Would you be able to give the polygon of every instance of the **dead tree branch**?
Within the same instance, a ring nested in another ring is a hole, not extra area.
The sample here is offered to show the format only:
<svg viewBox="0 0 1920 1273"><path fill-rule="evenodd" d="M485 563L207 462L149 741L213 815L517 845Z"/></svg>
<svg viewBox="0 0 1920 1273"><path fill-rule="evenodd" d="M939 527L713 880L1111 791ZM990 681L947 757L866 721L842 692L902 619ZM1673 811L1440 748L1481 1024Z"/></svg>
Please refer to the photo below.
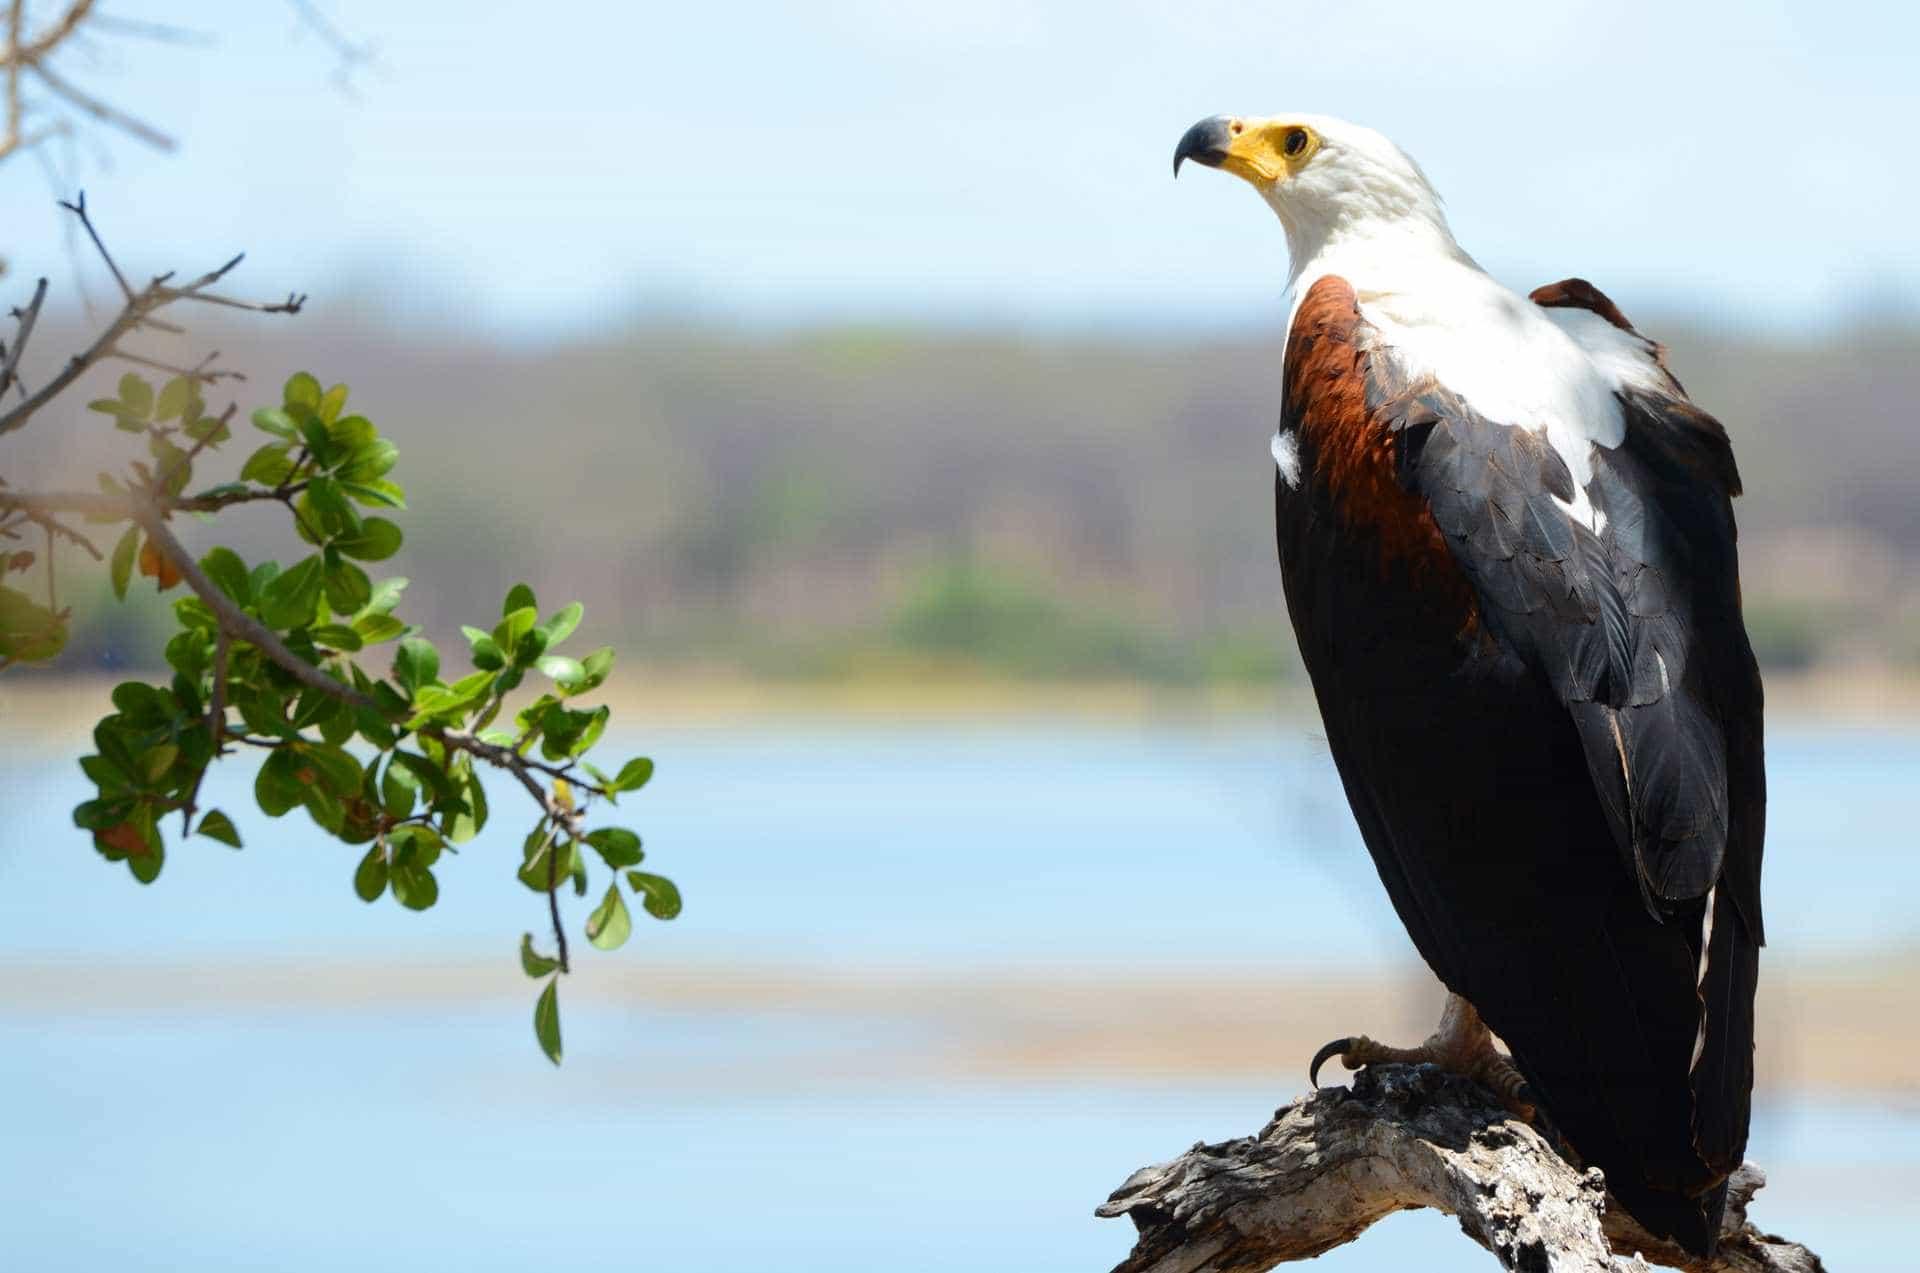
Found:
<svg viewBox="0 0 1920 1273"><path fill-rule="evenodd" d="M1542 1273L1612 1273L1616 1254L1700 1273L1825 1273L1818 1257L1804 1247L1758 1231L1747 1219L1747 1207L1765 1176L1749 1163L1735 1175L1718 1258L1702 1261L1646 1233L1608 1196L1600 1171L1570 1166L1532 1127L1515 1120L1480 1087L1429 1066L1384 1065L1362 1070L1351 1088L1323 1089L1281 1110L1258 1135L1194 1148L1172 1161L1137 1171L1095 1212L1103 1218L1130 1217L1140 1232L1135 1248L1113 1273L1256 1273L1286 1262L1308 1259L1358 1238L1371 1224L1401 1209L1434 1208L1457 1218L1464 1233L1491 1252L1505 1269Z"/></svg>

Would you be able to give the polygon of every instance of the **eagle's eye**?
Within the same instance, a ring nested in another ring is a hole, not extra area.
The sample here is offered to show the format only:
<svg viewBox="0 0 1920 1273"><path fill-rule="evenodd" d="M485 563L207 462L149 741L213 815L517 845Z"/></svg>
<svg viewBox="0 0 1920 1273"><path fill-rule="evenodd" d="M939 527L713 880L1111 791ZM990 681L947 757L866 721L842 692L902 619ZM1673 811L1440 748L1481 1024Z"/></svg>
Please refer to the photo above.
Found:
<svg viewBox="0 0 1920 1273"><path fill-rule="evenodd" d="M1287 130L1282 143L1283 153L1290 158L1299 157L1306 149L1309 142L1309 133L1303 128L1295 127Z"/></svg>

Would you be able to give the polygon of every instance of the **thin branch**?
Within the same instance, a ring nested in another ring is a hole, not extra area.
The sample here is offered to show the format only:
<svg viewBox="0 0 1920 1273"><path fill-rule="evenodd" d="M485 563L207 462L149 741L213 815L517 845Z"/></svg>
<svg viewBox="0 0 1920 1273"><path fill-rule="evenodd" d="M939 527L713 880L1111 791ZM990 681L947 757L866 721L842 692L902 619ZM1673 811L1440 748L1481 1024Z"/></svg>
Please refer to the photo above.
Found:
<svg viewBox="0 0 1920 1273"><path fill-rule="evenodd" d="M406 713L390 714L368 696L291 651L276 633L244 612L201 569L167 526L164 507L151 499L133 499L128 504L133 518L144 530L158 553L172 564L190 588L213 612L220 628L236 639L251 643L276 664L303 683L341 701L398 723L408 718ZM514 751L461 730L428 724L415 731L455 750L464 751L512 774L556 825L577 836L581 815L542 786L535 773L571 780L565 770L524 757ZM583 790L605 795L604 790L593 784L575 783ZM0 492L0 504L13 498Z"/></svg>
<svg viewBox="0 0 1920 1273"><path fill-rule="evenodd" d="M185 377L197 383L212 385L223 379L244 381L248 378L238 370L212 368L211 364L218 356L218 351L209 354L198 364L192 367L181 366L128 351L116 349L109 352L109 357L180 377Z"/></svg>
<svg viewBox="0 0 1920 1273"><path fill-rule="evenodd" d="M0 508L10 512L20 512L29 520L43 527L51 536L56 534L84 550L97 562L104 560L102 553L88 537L59 520L50 509L36 507L25 501L17 501L10 492L0 491Z"/></svg>
<svg viewBox="0 0 1920 1273"><path fill-rule="evenodd" d="M66 513L109 521L128 520L136 517L139 501L130 495L101 492L63 491L41 493L0 490L0 509L18 510L29 515ZM208 513L245 503L270 501L279 502L288 494L297 494L307 486L303 480L282 490L263 488L250 488L182 498L160 497L156 501L165 513L179 512Z"/></svg>
<svg viewBox="0 0 1920 1273"><path fill-rule="evenodd" d="M178 287L170 283L171 275L159 275L138 292L133 291L94 228L82 193L75 201L61 203L85 228L126 297L121 311L83 352L73 357L53 379L0 418L0 436L19 428L95 364L119 353L118 341L142 327L166 327L152 315L173 303L195 301L266 313L298 313L307 298L302 294L290 294L285 302L259 303L236 300L206 290L237 265L242 258L238 256L190 283Z"/></svg>
<svg viewBox="0 0 1920 1273"><path fill-rule="evenodd" d="M23 45L16 38L10 41L7 50L0 54L0 64L10 68L36 64L45 58L75 33L91 14L96 0L75 0L63 15L33 40ZM24 4L16 2L12 7L15 11L24 10ZM13 28L17 33L18 25L17 18Z"/></svg>
<svg viewBox="0 0 1920 1273"><path fill-rule="evenodd" d="M24 311L16 309L11 312L18 322L14 344L7 352L4 365L0 365L0 399L4 398L6 388L16 380L18 365L34 329L47 293L48 283L46 277L41 277L36 284L33 298Z"/></svg>
<svg viewBox="0 0 1920 1273"><path fill-rule="evenodd" d="M119 286L125 300L130 304L135 301L135 294L99 235L88 214L84 190L80 191L73 202L60 201L59 206L71 212L77 217Z"/></svg>
<svg viewBox="0 0 1920 1273"><path fill-rule="evenodd" d="M100 13L93 18L90 29L161 43L203 48L213 47L217 41L209 33L191 28L159 22L128 18L108 13Z"/></svg>
<svg viewBox="0 0 1920 1273"><path fill-rule="evenodd" d="M255 645L265 656L302 683L358 708L386 715L375 701L294 653L274 631L240 609L203 571L167 526L163 512L153 502L134 501L133 518L141 526L158 553L172 565L202 602L216 615L219 626L231 636Z"/></svg>
<svg viewBox="0 0 1920 1273"><path fill-rule="evenodd" d="M177 146L174 139L153 126L86 92L54 72L44 62L34 61L28 65L31 73L49 88L72 105L101 122L124 132L144 143L162 151L171 151Z"/></svg>
<svg viewBox="0 0 1920 1273"><path fill-rule="evenodd" d="M567 940L558 905L558 878L557 871L558 853L553 834L549 832L545 846L548 857L547 897L551 924L556 942L559 971L564 975L570 972Z"/></svg>
<svg viewBox="0 0 1920 1273"><path fill-rule="evenodd" d="M20 65L17 59L17 51L20 47L26 0L12 0L8 10L8 30L6 74L6 118L4 138L0 138L0 158L20 146L21 126L24 114L20 92ZM4 389L4 382L0 382L0 389Z"/></svg>

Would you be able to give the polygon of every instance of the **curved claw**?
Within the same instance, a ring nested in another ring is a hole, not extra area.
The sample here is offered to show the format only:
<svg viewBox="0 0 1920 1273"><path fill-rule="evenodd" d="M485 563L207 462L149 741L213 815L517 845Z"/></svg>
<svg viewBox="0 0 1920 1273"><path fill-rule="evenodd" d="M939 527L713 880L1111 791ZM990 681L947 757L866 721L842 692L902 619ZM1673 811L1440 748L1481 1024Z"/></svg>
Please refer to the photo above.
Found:
<svg viewBox="0 0 1920 1273"><path fill-rule="evenodd" d="M1310 1086L1319 1087L1317 1076L1319 1070L1326 1061L1337 1055L1343 1055L1352 1049L1354 1040L1350 1037L1342 1037L1325 1044L1315 1054L1310 1062L1309 1071Z"/></svg>

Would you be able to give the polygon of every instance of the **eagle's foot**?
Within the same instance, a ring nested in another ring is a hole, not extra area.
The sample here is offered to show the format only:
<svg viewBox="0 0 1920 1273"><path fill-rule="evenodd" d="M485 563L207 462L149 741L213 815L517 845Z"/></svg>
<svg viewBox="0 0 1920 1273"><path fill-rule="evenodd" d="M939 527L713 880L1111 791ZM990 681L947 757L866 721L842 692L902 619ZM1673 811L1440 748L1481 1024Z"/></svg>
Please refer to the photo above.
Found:
<svg viewBox="0 0 1920 1273"><path fill-rule="evenodd" d="M1336 1056L1349 1071L1378 1063L1429 1064L1470 1079L1489 1089L1504 1106L1523 1121L1534 1122L1538 1110L1530 1088L1510 1058L1495 1048L1492 1035L1472 1005L1462 997L1450 993L1439 1028L1419 1047L1403 1048L1381 1044L1363 1035L1334 1040L1321 1048L1310 1061L1309 1082L1318 1087L1317 1075L1324 1062Z"/></svg>

